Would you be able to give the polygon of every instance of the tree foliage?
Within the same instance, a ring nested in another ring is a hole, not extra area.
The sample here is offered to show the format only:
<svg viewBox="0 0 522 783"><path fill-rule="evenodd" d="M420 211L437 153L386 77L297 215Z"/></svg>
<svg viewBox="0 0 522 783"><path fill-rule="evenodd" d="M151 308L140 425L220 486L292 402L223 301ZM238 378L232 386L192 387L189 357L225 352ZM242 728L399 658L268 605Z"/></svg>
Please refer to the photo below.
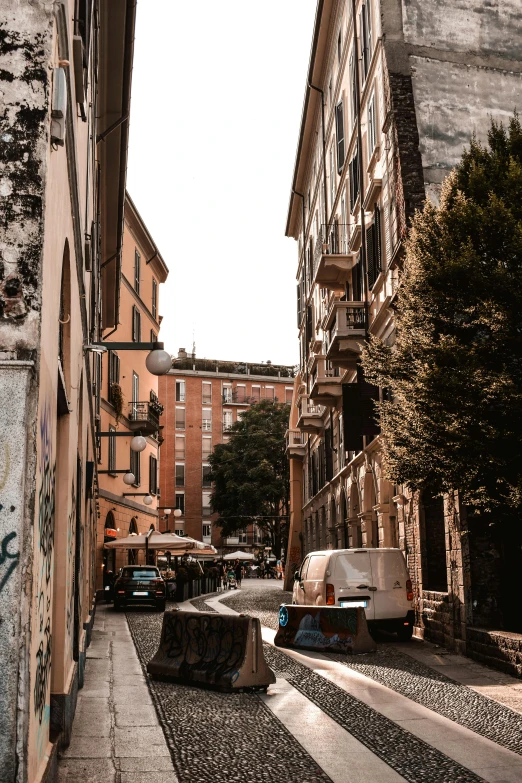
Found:
<svg viewBox="0 0 522 783"><path fill-rule="evenodd" d="M428 486L437 493L458 488L465 502L483 511L520 508L522 500L522 128L516 114L506 128L492 122L486 147L473 139L455 170L444 183L439 208L429 202L415 215L406 245L403 278L397 297L396 344L391 348L373 337L362 354L366 378L392 391L391 399L379 405L386 472L391 480L414 488Z"/></svg>
<svg viewBox="0 0 522 783"><path fill-rule="evenodd" d="M245 528L253 520L262 529L276 556L280 556L286 535L289 498L289 469L285 449L285 432L288 427L289 405L264 400L247 409L240 420L233 425L229 442L217 445L209 460L211 467L211 479L215 483L211 501L214 512L219 512L220 518L217 523L225 536Z"/></svg>

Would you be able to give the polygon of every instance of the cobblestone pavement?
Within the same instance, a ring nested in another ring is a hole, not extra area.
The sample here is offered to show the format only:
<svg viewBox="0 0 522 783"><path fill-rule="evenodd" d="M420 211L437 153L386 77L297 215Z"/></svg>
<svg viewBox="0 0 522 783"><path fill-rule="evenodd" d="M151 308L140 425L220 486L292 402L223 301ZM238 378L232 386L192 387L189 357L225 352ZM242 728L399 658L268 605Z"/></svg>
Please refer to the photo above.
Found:
<svg viewBox="0 0 522 783"><path fill-rule="evenodd" d="M522 715L482 695L384 643L373 653L353 657L330 653L329 657L428 708L522 756ZM262 596L254 592L243 591L220 601L239 612L246 612L259 617L262 624L276 631L278 626L277 612L281 603L291 602L291 593L268 593Z"/></svg>
<svg viewBox="0 0 522 783"><path fill-rule="evenodd" d="M330 778L324 773L283 725L255 694L226 694L149 680L149 688L160 718L180 783L244 783L248 780L258 783L330 783ZM161 631L162 615L148 612L128 612L127 621L143 668L157 650ZM201 600L195 599L203 609L208 609Z"/></svg>

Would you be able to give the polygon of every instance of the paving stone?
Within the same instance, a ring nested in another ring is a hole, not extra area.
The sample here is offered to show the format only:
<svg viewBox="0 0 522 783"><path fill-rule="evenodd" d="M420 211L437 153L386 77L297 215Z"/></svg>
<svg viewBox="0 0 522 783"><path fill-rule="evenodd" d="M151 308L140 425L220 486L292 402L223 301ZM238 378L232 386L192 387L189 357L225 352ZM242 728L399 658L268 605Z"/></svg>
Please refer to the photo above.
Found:
<svg viewBox="0 0 522 783"><path fill-rule="evenodd" d="M88 759L92 759L111 758L112 754L111 742L109 738L97 737L90 737L80 736L75 733L73 728L73 734L71 742L69 746L62 755L67 758Z"/></svg>
<svg viewBox="0 0 522 783"><path fill-rule="evenodd" d="M107 713L91 712L93 711L86 712L80 709L76 713L74 720L74 736L91 737L109 737L111 729L111 721L107 709Z"/></svg>
<svg viewBox="0 0 522 783"><path fill-rule="evenodd" d="M144 772L169 771L172 776L170 781L174 781L174 774L170 757L162 756L141 758L130 757L132 758L122 757L115 760L115 765L123 772Z"/></svg>
<svg viewBox="0 0 522 783"><path fill-rule="evenodd" d="M114 783L116 774L114 765L111 759L75 759L63 758L59 765L57 783L78 783L83 780L86 783Z"/></svg>
<svg viewBox="0 0 522 783"><path fill-rule="evenodd" d="M176 779L172 771L150 771L146 772L121 772L121 783L173 783Z"/></svg>
<svg viewBox="0 0 522 783"><path fill-rule="evenodd" d="M116 707L115 712L115 722L116 726L121 727L157 726L158 722L157 715L154 706L144 706L131 707L128 704L124 707Z"/></svg>

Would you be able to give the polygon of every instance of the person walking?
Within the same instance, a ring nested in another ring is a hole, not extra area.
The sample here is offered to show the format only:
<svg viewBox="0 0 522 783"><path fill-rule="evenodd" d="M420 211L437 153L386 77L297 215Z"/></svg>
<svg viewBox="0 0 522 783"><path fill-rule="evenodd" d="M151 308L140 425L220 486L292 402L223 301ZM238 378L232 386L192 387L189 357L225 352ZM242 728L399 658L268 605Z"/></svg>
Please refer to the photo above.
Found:
<svg viewBox="0 0 522 783"><path fill-rule="evenodd" d="M241 587L242 575L243 568L239 560L235 560L235 575L238 588L240 588Z"/></svg>

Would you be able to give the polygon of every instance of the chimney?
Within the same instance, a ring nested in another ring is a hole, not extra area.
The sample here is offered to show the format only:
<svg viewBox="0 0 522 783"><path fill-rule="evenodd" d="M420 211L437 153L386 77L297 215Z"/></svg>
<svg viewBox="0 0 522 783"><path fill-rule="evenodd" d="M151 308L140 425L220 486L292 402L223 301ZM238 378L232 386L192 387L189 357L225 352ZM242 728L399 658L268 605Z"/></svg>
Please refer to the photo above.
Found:
<svg viewBox="0 0 522 783"><path fill-rule="evenodd" d="M178 351L178 359L186 359L187 357L187 353L185 349L186 348L180 348Z"/></svg>

